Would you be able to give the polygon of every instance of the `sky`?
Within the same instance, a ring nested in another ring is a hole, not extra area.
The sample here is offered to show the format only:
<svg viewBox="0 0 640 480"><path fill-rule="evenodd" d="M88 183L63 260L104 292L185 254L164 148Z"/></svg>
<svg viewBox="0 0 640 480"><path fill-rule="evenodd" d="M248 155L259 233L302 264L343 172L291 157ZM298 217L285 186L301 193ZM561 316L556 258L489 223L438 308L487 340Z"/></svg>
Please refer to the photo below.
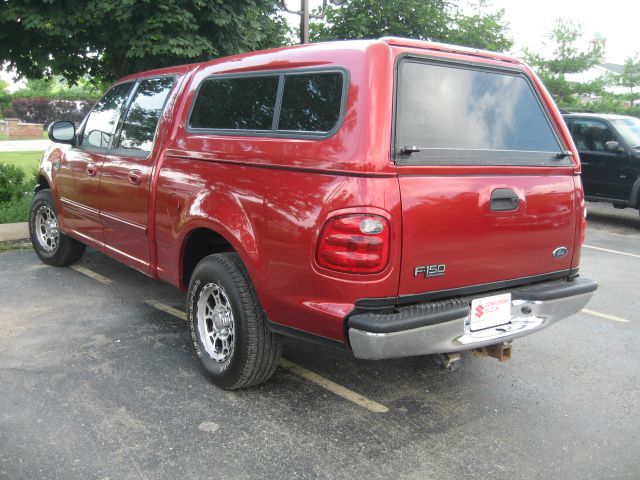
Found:
<svg viewBox="0 0 640 480"><path fill-rule="evenodd" d="M504 17L510 24L511 37L514 41L513 53L519 55L524 47L545 53L541 43L546 39L557 18L569 19L583 25L583 35L580 47L586 50L590 39L597 35L606 38L605 57L608 62L621 64L629 57L640 52L640 37L638 33L638 24L640 20L640 0L608 0L604 1L576 0L536 0L532 2L517 0L489 0L489 10L505 9Z"/></svg>
<svg viewBox="0 0 640 480"><path fill-rule="evenodd" d="M626 58L640 52L640 37L638 33L638 24L640 20L640 0L609 0L596 2L591 0L536 0L532 2L521 0L489 0L483 11L489 12L501 9L505 11L504 19L509 23L511 39L515 42L511 53L520 56L524 47L528 47L533 51L539 53L550 53L550 49L543 44L557 18L570 19L583 26L583 37L578 47L585 50L589 47L589 40L599 36L606 38L605 60L609 62L622 64ZM475 0L460 0L460 4L468 8L470 12L474 10ZM287 0L287 5L292 9L299 8L300 0ZM309 0L312 9L320 5L322 0ZM293 27L299 23L297 16L288 16ZM0 78L11 82L11 76L1 72Z"/></svg>
<svg viewBox="0 0 640 480"><path fill-rule="evenodd" d="M543 42L553 27L557 18L569 19L583 25L583 37L579 46L586 50L590 40L598 34L607 39L605 57L608 62L622 64L626 58L640 51L640 38L638 34L638 24L640 20L640 0L607 0L603 1L583 0L537 0L533 1L515 0L488 0L482 12L491 12L501 9L505 11L504 18L510 25L510 37L515 42L511 53L521 56L523 48L527 47L536 52L545 53ZM477 0L460 0L458 4L472 13L477 10ZM290 9L299 8L300 0L286 0ZM322 0L310 0L311 10L322 4ZM297 26L299 20L294 16L289 16L292 26Z"/></svg>

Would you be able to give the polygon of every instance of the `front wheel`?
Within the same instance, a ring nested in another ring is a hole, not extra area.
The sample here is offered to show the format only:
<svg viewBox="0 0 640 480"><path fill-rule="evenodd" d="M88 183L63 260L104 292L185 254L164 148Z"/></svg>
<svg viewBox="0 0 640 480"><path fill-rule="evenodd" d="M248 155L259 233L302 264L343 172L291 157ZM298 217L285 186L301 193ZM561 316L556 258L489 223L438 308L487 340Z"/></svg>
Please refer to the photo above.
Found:
<svg viewBox="0 0 640 480"><path fill-rule="evenodd" d="M75 262L81 258L87 246L62 233L59 229L53 198L49 189L38 191L34 196L29 214L29 230L31 242L36 253L44 263L56 266L65 266Z"/></svg>
<svg viewBox="0 0 640 480"><path fill-rule="evenodd" d="M190 331L196 353L205 372L214 384L226 389L237 389L265 382L272 376L277 367L281 351L281 344L278 335L270 331L250 279L243 264L235 253L222 253L208 256L201 260L196 267L190 281L187 299L187 312Z"/></svg>

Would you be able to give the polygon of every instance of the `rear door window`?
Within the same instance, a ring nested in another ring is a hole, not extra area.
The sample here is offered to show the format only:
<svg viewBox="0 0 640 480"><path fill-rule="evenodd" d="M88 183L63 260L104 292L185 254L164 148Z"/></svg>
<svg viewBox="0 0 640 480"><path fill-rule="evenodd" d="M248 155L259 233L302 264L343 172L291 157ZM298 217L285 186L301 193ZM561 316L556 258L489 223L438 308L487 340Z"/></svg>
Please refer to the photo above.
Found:
<svg viewBox="0 0 640 480"><path fill-rule="evenodd" d="M151 152L156 130L166 99L174 82L174 77L162 77L141 80L134 94L121 130L119 148Z"/></svg>
<svg viewBox="0 0 640 480"><path fill-rule="evenodd" d="M570 165L570 158L556 159L556 154L563 150L537 97L531 84L525 76L516 72L428 62L414 59L405 59L400 62L398 75L396 109L396 160L400 164L453 165Z"/></svg>

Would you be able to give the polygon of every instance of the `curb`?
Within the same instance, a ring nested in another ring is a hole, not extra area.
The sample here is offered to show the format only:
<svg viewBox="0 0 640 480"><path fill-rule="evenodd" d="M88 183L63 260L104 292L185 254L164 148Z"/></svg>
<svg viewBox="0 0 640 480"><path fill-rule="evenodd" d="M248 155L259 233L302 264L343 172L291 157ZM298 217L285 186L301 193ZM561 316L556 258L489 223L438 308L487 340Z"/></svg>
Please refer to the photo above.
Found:
<svg viewBox="0 0 640 480"><path fill-rule="evenodd" d="M11 242L29 239L29 230L27 221L18 223L0 224L0 242Z"/></svg>

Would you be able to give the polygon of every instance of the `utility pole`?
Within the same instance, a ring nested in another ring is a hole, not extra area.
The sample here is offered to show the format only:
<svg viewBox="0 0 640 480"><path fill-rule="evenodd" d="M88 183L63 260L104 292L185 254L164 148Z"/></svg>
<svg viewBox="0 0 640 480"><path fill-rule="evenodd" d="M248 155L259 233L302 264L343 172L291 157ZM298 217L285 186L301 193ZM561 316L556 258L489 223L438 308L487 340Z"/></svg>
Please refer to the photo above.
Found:
<svg viewBox="0 0 640 480"><path fill-rule="evenodd" d="M292 10L287 7L286 0L280 0L280 4L282 9L291 14L300 16L300 43L305 44L309 43L309 23L310 19L322 19L326 14L328 1L337 6L341 5L348 0L323 0L321 12L318 14L310 14L309 7L309 0L300 0L300 10Z"/></svg>
<svg viewBox="0 0 640 480"><path fill-rule="evenodd" d="M309 0L301 0L300 31L300 43L305 44L309 43Z"/></svg>

